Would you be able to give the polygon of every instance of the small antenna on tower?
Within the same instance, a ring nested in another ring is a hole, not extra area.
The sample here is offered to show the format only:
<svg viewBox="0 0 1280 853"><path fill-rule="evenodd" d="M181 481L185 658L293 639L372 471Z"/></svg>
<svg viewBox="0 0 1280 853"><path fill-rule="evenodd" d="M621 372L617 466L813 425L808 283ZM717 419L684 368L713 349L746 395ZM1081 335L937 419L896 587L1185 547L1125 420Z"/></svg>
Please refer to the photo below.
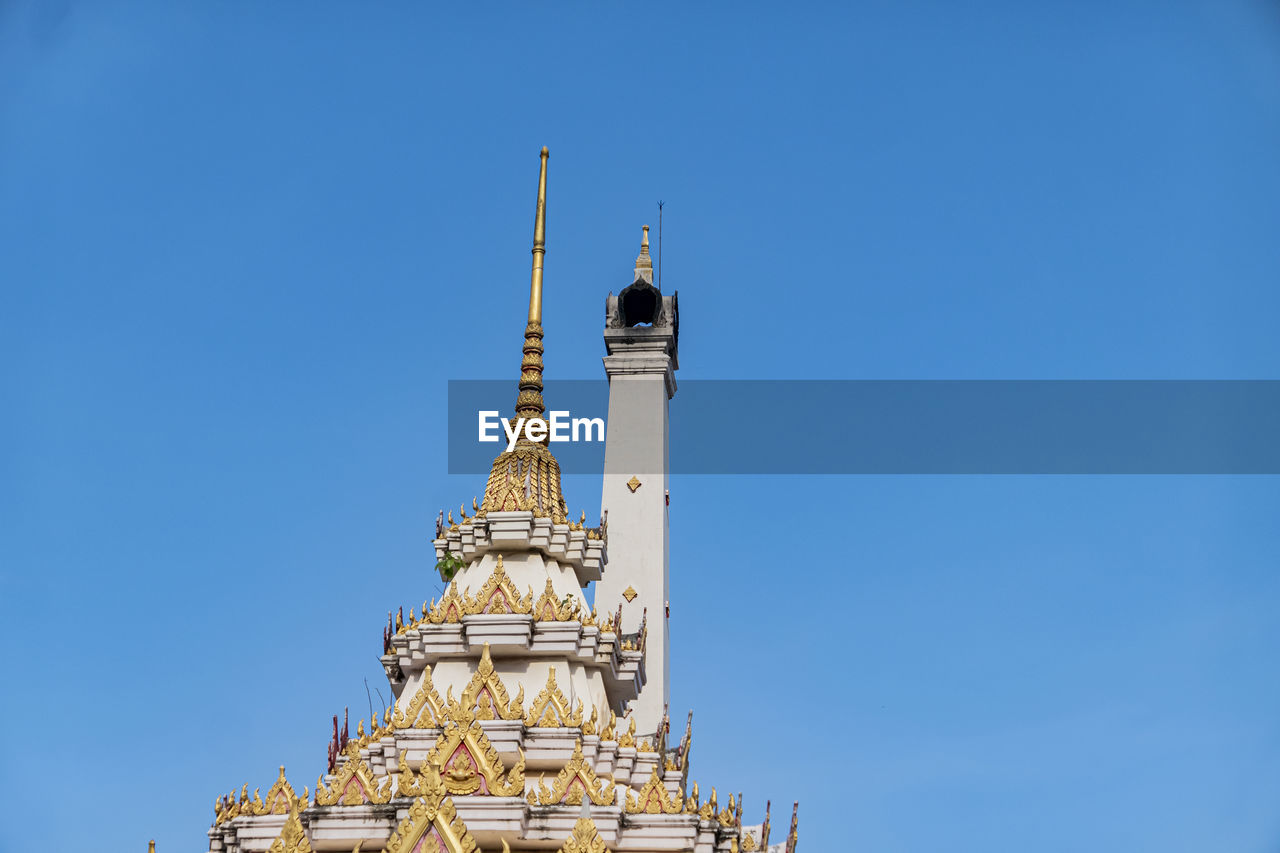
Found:
<svg viewBox="0 0 1280 853"><path fill-rule="evenodd" d="M664 202L660 199L657 204L659 209L659 227L658 250L658 289L661 290L662 253L663 242L662 239L662 217Z"/></svg>

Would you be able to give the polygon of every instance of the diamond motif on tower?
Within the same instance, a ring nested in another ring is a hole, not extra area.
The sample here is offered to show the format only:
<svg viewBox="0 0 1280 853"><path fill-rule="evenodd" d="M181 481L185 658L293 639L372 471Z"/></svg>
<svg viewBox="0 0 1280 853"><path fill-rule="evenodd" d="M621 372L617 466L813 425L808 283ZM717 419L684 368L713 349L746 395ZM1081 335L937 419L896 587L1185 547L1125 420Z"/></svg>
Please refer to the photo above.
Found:
<svg viewBox="0 0 1280 853"><path fill-rule="evenodd" d="M633 601L638 594L634 587L629 585L622 593L623 597L629 602Z"/></svg>
<svg viewBox="0 0 1280 853"><path fill-rule="evenodd" d="M642 484L634 474L633 476L626 484L632 493L635 493Z"/></svg>

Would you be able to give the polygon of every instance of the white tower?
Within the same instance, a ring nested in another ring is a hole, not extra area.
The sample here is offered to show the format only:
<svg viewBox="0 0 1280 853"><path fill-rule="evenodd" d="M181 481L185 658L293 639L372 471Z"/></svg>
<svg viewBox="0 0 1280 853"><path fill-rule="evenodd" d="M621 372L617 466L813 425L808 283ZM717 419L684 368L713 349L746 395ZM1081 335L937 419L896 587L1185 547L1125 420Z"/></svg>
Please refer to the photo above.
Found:
<svg viewBox="0 0 1280 853"><path fill-rule="evenodd" d="M665 296L654 286L646 225L632 283L617 296L608 295L604 339L608 355L603 360L610 385L601 514L608 513L609 569L597 584L596 600L601 608L622 600L622 632L631 633L647 627L646 656L647 682L632 707L639 732L658 733L669 701L669 639L667 619L669 593L668 454L668 403L676 391L678 328L677 294Z"/></svg>

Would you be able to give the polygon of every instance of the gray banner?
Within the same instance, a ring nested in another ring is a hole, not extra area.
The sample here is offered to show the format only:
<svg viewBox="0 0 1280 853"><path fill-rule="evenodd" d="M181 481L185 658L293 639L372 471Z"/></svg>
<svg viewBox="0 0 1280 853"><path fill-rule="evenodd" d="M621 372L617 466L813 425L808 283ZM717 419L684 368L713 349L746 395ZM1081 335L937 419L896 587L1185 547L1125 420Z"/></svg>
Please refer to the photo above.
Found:
<svg viewBox="0 0 1280 853"><path fill-rule="evenodd" d="M1280 381L961 381L693 380L681 382L670 407L670 470L674 473L702 474L1280 474ZM479 412L494 411L509 419L516 394L513 381L450 381L449 386L449 474L486 473L507 442L499 425L491 430L500 440L488 443L478 441ZM548 381L544 396L549 410L565 412L564 419L607 419L609 387L605 380ZM565 474L599 474L604 468L604 442L578 440L551 444ZM643 474L627 459L616 473Z"/></svg>

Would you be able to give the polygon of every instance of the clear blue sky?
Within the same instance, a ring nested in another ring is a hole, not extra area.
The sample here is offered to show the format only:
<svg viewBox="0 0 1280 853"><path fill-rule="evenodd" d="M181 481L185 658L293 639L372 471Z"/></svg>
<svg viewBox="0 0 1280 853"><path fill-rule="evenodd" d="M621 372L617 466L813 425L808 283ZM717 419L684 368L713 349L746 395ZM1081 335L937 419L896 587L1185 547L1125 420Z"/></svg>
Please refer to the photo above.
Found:
<svg viewBox="0 0 1280 853"><path fill-rule="evenodd" d="M75 2L13 0L0 6L0 568L3 711L11 745L0 767L0 849L72 849L202 851L215 796L241 784L267 787L282 762L300 787L321 772L331 713L367 714L363 679L384 686L377 660L385 611L432 596L431 519L482 490L480 477L445 476L444 397L448 378L516 378L539 147L551 146L546 315L549 376L599 378L604 294L627 284L641 226L667 200L664 284L682 293L682 378L1280 378L1280 9L1275 2L520 4ZM694 777L746 795L747 817L800 800L805 851L1275 851L1280 843L1280 621L1280 481L1265 477L680 477L672 485L673 711L695 708ZM599 481L577 476L566 485L571 509L598 510Z"/></svg>

